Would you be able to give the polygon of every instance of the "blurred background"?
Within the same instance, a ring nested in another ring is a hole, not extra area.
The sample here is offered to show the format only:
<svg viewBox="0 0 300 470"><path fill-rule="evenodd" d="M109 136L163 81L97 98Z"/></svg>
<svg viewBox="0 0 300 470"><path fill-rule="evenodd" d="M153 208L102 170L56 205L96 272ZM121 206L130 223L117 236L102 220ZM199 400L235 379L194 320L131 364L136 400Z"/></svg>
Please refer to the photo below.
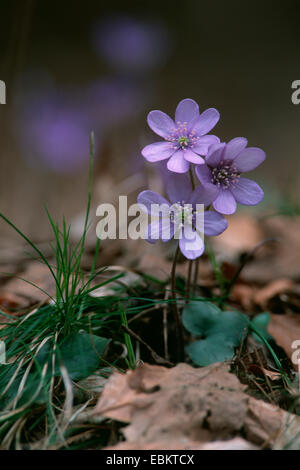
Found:
<svg viewBox="0 0 300 470"><path fill-rule="evenodd" d="M0 5L0 79L7 83L7 105L0 105L0 210L36 241L46 241L51 236L42 203L47 205L56 220L65 214L68 220L76 220L84 210L86 202L90 131L95 131L96 153L94 203L111 202L121 194L131 194L133 200L137 192L149 185L157 190L156 167L146 164L140 152L145 145L154 141L155 137L147 127L146 116L151 109L160 109L173 115L177 104L183 98L193 98L199 103L201 111L213 106L221 112L221 119L213 132L226 141L237 136L247 136L250 145L260 147L266 151L268 159L255 173L256 180L264 187L266 195L264 207L277 207L285 200L297 204L300 194L300 171L299 138L300 106L291 104L292 82L300 78L300 53L299 2L286 0L242 1L238 0L218 1L188 0L184 1L102 2L94 0L79 2L48 0L3 0ZM0 241L3 247L15 242L16 237L10 228L0 223Z"/></svg>

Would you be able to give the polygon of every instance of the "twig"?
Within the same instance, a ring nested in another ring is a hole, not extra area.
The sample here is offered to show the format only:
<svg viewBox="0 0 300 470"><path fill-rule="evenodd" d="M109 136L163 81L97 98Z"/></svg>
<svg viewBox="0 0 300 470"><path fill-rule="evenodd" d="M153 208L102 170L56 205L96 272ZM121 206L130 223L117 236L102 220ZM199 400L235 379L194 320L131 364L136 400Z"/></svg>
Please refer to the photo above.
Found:
<svg viewBox="0 0 300 470"><path fill-rule="evenodd" d="M148 313L152 311L154 311L159 309L165 304L159 303L156 304L140 312L128 320L128 324L132 323L132 322L137 320L138 319L139 319Z"/></svg>
<svg viewBox="0 0 300 470"><path fill-rule="evenodd" d="M167 319L168 311L168 306L166 303L163 309L163 331L164 345L164 349L165 359L168 360L169 360L168 344L168 323ZM166 289L164 300L167 301L168 299L169 294L167 290Z"/></svg>
<svg viewBox="0 0 300 470"><path fill-rule="evenodd" d="M272 398L273 405L274 404L276 404L276 400L274 395L274 391L271 385L270 379L269 378L265 372L265 370L261 359L258 352L257 348L255 347L254 349L255 355L265 379L270 391Z"/></svg>
<svg viewBox="0 0 300 470"><path fill-rule="evenodd" d="M244 258L241 263L239 267L236 271L233 277L229 283L227 287L225 296L228 297L241 272L246 265L253 257L256 251L264 245L269 242L273 242L276 241L277 243L278 239L276 238L269 238L262 241L255 246Z"/></svg>
<svg viewBox="0 0 300 470"><path fill-rule="evenodd" d="M272 405L273 403L273 402L271 398L269 396L265 391L262 386L258 383L257 382L249 373L248 375L247 369L242 359L240 359L240 363L241 363L247 375L247 379L251 381L260 391Z"/></svg>
<svg viewBox="0 0 300 470"><path fill-rule="evenodd" d="M129 328L127 326L123 325L122 324L122 329L126 331L127 333L133 337L142 344L150 351L153 358L157 363L162 364L168 365L170 366L174 366L174 364L167 360L163 358L159 355L139 336Z"/></svg>

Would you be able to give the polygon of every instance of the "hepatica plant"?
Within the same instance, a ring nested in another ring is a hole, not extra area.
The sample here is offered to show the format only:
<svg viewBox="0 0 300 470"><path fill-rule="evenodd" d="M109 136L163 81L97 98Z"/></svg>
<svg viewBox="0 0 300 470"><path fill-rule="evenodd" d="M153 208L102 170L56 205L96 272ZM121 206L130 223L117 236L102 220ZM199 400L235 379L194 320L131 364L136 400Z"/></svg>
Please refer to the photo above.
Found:
<svg viewBox="0 0 300 470"><path fill-rule="evenodd" d="M221 142L219 138L213 135L207 135L219 121L220 115L217 110L212 108L207 110L200 114L198 105L194 100L186 99L180 102L177 107L174 120L161 111L155 110L150 112L147 120L150 128L158 135L164 139L164 141L156 142L145 147L142 151L142 155L150 162L155 162L168 159L167 166L170 171L177 173L184 173L188 171L191 163L198 165L204 163L203 156L206 156L211 145Z"/></svg>
<svg viewBox="0 0 300 470"><path fill-rule="evenodd" d="M232 214L236 211L237 203L252 206L261 202L264 195L263 191L257 183L250 179L243 177L243 173L253 170L265 160L265 151L255 147L247 147L248 141L243 137L237 137L224 144L216 135L209 134L221 118L219 113L214 107L200 113L198 104L193 99L184 99L177 106L174 120L162 111L155 110L150 112L147 120L150 128L164 140L149 144L142 151L143 157L149 162L157 162L165 160L168 173L165 179L165 191L168 199L150 190L142 191L138 197L138 204L152 217L145 236L149 243L154 243L159 239L166 242L172 239L178 240L171 274L173 303L176 322L179 347L179 359L183 359L183 333L182 322L189 332L200 338L186 349L194 362L201 365L230 358L239 342L248 323L246 317L238 312L223 312L212 304L208 302L190 300L190 286L193 267L195 283L198 276L198 259L205 252L204 235L217 236L227 229L228 223L224 216ZM189 261L185 306L181 320L178 306L180 302L176 300L175 276L177 259L180 251Z"/></svg>

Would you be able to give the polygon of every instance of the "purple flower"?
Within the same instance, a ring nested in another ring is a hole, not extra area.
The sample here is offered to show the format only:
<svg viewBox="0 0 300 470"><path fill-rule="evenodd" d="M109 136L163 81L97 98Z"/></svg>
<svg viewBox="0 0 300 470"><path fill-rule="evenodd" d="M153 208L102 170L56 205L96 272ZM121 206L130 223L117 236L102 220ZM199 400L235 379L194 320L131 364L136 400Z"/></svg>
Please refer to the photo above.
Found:
<svg viewBox="0 0 300 470"><path fill-rule="evenodd" d="M86 125L85 116L78 111L61 107L56 108L54 104L44 102L37 106L33 106L24 112L19 134L22 142L25 142L28 154L27 159L33 164L37 159L42 162L48 168L54 171L64 173L79 171L88 161L89 157L89 138L90 128Z"/></svg>
<svg viewBox="0 0 300 470"><path fill-rule="evenodd" d="M207 155L210 146L220 142L219 138L213 135L206 135L216 124L220 117L219 112L213 108L208 109L200 115L198 105L193 99L184 99L178 104L175 115L175 121L166 114L158 110L151 111L148 115L148 123L151 129L157 134L166 140L163 142L157 142L146 146L142 151L142 155L150 162L156 162L162 160L168 159L167 166L170 171L177 173L184 173L188 171L190 163L199 164L205 163L202 157Z"/></svg>
<svg viewBox="0 0 300 470"><path fill-rule="evenodd" d="M145 21L129 16L113 16L106 18L97 24L93 32L93 40L96 50L114 67L118 70L134 72L142 72L151 70L159 66L165 62L169 55L170 49L170 38L163 24L155 21Z"/></svg>
<svg viewBox="0 0 300 470"><path fill-rule="evenodd" d="M166 187L168 197L169 201L155 192L148 190L141 192L138 197L138 203L144 205L148 214L153 216L153 205L159 205L161 209L158 217L150 224L147 229L146 238L151 244L160 239L165 242L173 238L179 238L179 247L184 256L189 259L195 259L202 255L204 247L203 235L214 236L218 235L226 229L228 224L224 217L216 212L212 211L204 211L204 225L202 217L198 218L196 212L197 204L209 205L211 203L213 194L208 190L199 185L193 192L188 175L170 175Z"/></svg>
<svg viewBox="0 0 300 470"><path fill-rule="evenodd" d="M44 167L58 173L74 173L80 171L89 162L89 135L93 128L90 118L83 105L83 100L79 101L77 95L73 91L62 89L56 89L48 75L41 73L31 72L23 78L27 92L22 94L23 88L17 89L15 108L16 122L13 129L22 149L22 156L31 167ZM96 152L99 148L99 131L96 135Z"/></svg>
<svg viewBox="0 0 300 470"><path fill-rule="evenodd" d="M244 205L255 205L261 202L264 196L264 192L257 183L247 178L241 177L241 173L253 170L264 161L266 157L265 152L258 148L251 147L247 148L247 140L241 137L237 137L226 144L224 143L214 144L210 149L204 165L200 165L196 167L196 173L204 188L211 194L215 190L215 196L213 202L214 209L220 213L229 215L236 211L237 202Z"/></svg>

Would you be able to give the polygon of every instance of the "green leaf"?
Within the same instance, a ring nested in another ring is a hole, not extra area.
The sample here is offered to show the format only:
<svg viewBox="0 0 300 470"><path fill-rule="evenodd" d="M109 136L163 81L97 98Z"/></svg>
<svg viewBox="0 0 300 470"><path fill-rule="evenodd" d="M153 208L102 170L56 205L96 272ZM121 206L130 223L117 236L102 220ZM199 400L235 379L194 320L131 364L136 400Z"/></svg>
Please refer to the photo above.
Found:
<svg viewBox="0 0 300 470"><path fill-rule="evenodd" d="M195 335L202 336L208 332L210 328L214 326L222 313L220 309L213 304L209 302L201 301L192 301L184 308L183 313L182 320L185 327L189 332Z"/></svg>
<svg viewBox="0 0 300 470"><path fill-rule="evenodd" d="M184 308L182 320L185 327L189 332L201 338L187 346L187 351L193 362L198 365L202 366L206 366L213 363L227 360L233 357L234 353L234 348L240 344L243 334L248 329L249 319L244 315L235 311L222 311L210 302L196 301L192 301Z"/></svg>
<svg viewBox="0 0 300 470"><path fill-rule="evenodd" d="M272 337L267 330L268 325L270 320L270 315L267 311L262 313L258 314L251 322L254 326L263 336L267 341L269 341L273 339ZM252 333L253 336L258 342L263 343L262 339L257 335L253 332Z"/></svg>
<svg viewBox="0 0 300 470"><path fill-rule="evenodd" d="M80 380L86 378L98 369L101 364L101 358L110 340L83 332L79 332L65 340L63 344L57 348L55 364L54 375L59 376L61 373L59 364L63 364L67 370L69 375L72 380ZM52 350L53 346L48 341L40 350L35 359L36 364L41 370L47 362L48 368L42 387L37 395L36 392L40 386L41 378L36 367L28 376L21 395L18 401L18 407L28 402L32 399L34 403L45 403L47 400L47 389L50 379L53 374L52 369ZM13 383L3 398L0 398L0 405L3 406L14 398L18 391L24 372L24 368L21 368ZM0 389L4 388L16 370L17 364L0 365Z"/></svg>
<svg viewBox="0 0 300 470"><path fill-rule="evenodd" d="M57 347L55 363L55 368L54 375L60 375L60 364L62 363L66 368L71 379L74 380L81 380L94 372L99 367L103 353L110 340L105 338L83 332L77 332L77 333L67 338L61 345ZM47 361L49 364L47 377L52 375L52 345L46 343L36 356L36 361L39 365L41 369Z"/></svg>
<svg viewBox="0 0 300 470"><path fill-rule="evenodd" d="M67 339L60 348L60 362L62 362L66 368L71 379L74 380L80 380L85 378L92 374L99 366L101 362L101 358L110 340L83 332L79 332Z"/></svg>
<svg viewBox="0 0 300 470"><path fill-rule="evenodd" d="M200 366L207 366L214 363L218 362L222 362L232 358L234 353L233 346L228 344L224 343L222 337L213 336L206 339L197 341L189 345L186 349L190 357L194 363Z"/></svg>

